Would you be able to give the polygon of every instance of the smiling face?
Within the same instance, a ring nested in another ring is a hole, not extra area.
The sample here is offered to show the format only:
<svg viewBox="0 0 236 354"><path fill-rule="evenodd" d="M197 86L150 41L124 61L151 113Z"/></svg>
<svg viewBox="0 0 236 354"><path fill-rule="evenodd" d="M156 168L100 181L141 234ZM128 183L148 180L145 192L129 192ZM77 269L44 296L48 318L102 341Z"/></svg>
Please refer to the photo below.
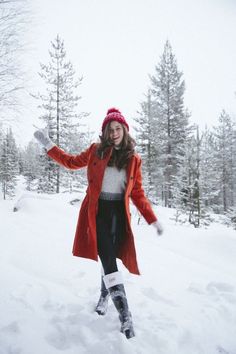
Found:
<svg viewBox="0 0 236 354"><path fill-rule="evenodd" d="M121 143L123 139L124 134L123 125L116 121L112 121L110 124L109 129L109 137L111 141L112 141L115 146L119 146Z"/></svg>

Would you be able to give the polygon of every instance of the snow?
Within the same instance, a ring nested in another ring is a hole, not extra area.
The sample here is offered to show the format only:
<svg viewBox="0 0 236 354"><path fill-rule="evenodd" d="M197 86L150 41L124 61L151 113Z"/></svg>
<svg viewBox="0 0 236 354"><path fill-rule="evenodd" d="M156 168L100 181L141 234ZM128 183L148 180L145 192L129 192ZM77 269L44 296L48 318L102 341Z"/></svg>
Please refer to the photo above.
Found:
<svg viewBox="0 0 236 354"><path fill-rule="evenodd" d="M54 354L58 353L73 354L108 354L112 353L127 354L218 354L236 354L236 231L214 222L209 228L195 229L191 226L176 225L172 218L175 211L156 206L156 212L165 229L164 235L158 238L155 229L147 225L143 219L138 226L137 214L133 208L133 227L141 276L136 276L128 273L119 260L119 267L123 274L128 299L134 322L136 337L128 340L119 331L118 316L111 301L106 316L99 316L93 311L99 296L100 278L100 263L71 256L72 244L80 205L68 203L75 198L81 199L83 195L74 194L44 195L24 192L16 212L12 212L17 200L0 200L0 246L2 251L0 262L1 271L0 288L0 354Z"/></svg>

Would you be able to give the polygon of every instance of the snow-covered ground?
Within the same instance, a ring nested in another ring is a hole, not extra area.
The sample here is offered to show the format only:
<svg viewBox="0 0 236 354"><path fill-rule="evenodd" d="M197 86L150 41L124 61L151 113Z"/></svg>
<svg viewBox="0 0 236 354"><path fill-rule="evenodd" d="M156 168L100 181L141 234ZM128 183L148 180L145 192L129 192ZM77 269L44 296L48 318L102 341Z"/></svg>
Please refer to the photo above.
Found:
<svg viewBox="0 0 236 354"><path fill-rule="evenodd" d="M174 221L170 219L174 211L157 206L156 211L166 231L162 237L157 237L155 230L143 221L138 226L135 210L133 214L133 224L141 276L132 275L119 263L120 268L123 272L128 299L134 322L136 337L128 340L119 331L118 316L111 302L106 316L99 316L93 311L99 295L100 279L100 263L71 256L71 252L79 205L71 205L68 201L79 196L66 194L47 196L28 193L28 197L21 199L20 208L17 212L13 212L14 201L0 201L0 246L1 250L0 267L0 354L54 354L58 353L73 354L197 354L236 354L236 231L219 224L213 224L207 229L195 229L190 226L175 225Z"/></svg>

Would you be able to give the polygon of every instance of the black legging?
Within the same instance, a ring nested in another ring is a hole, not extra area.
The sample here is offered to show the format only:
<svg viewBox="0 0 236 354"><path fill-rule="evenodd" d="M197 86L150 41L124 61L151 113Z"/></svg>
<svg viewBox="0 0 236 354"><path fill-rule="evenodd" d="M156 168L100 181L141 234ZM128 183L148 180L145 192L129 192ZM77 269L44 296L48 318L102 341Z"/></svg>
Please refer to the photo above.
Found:
<svg viewBox="0 0 236 354"><path fill-rule="evenodd" d="M101 260L104 271L105 274L109 274L118 270L117 265L116 259L119 248L121 244L124 239L125 233L125 216L124 201L117 201L103 200L99 199L97 219L96 217L97 237L98 253Z"/></svg>

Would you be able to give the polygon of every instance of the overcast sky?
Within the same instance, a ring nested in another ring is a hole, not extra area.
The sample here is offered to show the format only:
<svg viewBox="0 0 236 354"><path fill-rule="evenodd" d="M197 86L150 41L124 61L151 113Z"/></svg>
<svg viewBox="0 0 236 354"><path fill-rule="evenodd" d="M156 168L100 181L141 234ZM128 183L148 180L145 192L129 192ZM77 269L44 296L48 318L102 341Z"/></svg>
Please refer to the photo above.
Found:
<svg viewBox="0 0 236 354"><path fill-rule="evenodd" d="M223 108L230 114L236 114L236 1L231 0L67 0L29 0L32 13L31 27L26 38L29 44L24 58L29 78L28 90L35 92L40 88L41 80L38 76L39 62L47 63L49 59L48 51L51 41L59 34L64 41L68 59L72 62L78 76L84 75L83 82L79 89L79 93L82 97L80 104L81 110L91 112L90 124L99 135L102 120L108 108L114 106L119 108L132 126L132 119L139 107L139 102L143 100L149 84L148 74L153 74L155 66L159 61L164 48L165 40L169 40L186 84L185 105L192 114L192 121L198 123L203 127L205 123L209 125L216 124L219 115ZM25 144L30 140L33 130L32 123L39 123L36 103L29 100L25 114L17 125L17 134Z"/></svg>

